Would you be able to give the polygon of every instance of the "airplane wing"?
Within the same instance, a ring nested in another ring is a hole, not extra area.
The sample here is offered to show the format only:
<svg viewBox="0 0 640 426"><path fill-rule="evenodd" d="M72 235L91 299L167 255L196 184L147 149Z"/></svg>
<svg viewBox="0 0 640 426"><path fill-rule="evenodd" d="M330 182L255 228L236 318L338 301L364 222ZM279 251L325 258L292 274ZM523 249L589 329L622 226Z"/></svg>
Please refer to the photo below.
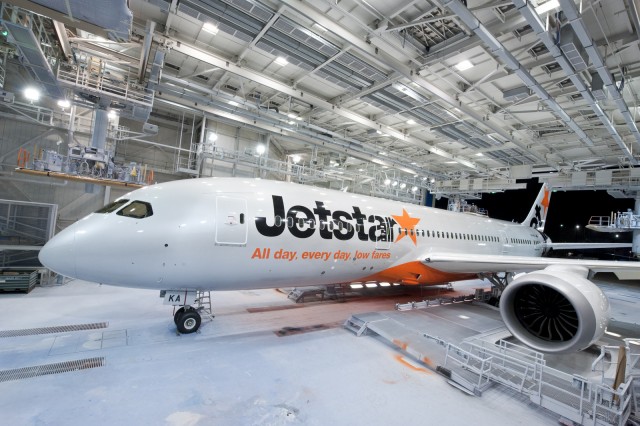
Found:
<svg viewBox="0 0 640 426"><path fill-rule="evenodd" d="M632 243L557 243L553 242L546 245L555 250L581 250L588 249L627 248L632 248Z"/></svg>
<svg viewBox="0 0 640 426"><path fill-rule="evenodd" d="M444 272L459 273L487 273L510 272L528 272L543 269L552 265L565 266L569 269L576 266L586 268L593 272L613 272L621 279L640 279L640 262L628 261L610 261L537 257L490 255L477 255L446 253L430 253L422 261L425 265Z"/></svg>

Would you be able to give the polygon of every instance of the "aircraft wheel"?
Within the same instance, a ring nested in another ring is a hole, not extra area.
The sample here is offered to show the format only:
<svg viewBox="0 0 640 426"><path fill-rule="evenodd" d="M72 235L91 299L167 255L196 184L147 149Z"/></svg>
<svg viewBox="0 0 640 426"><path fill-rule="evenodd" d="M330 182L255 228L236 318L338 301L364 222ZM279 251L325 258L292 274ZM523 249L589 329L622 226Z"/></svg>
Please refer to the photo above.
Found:
<svg viewBox="0 0 640 426"><path fill-rule="evenodd" d="M178 331L183 334L187 334L192 333L197 331L201 323L201 318L199 314L195 310L191 309L184 311L176 323Z"/></svg>
<svg viewBox="0 0 640 426"><path fill-rule="evenodd" d="M174 317L174 323L177 325L181 317L185 311L185 309L186 308L182 307L175 312Z"/></svg>

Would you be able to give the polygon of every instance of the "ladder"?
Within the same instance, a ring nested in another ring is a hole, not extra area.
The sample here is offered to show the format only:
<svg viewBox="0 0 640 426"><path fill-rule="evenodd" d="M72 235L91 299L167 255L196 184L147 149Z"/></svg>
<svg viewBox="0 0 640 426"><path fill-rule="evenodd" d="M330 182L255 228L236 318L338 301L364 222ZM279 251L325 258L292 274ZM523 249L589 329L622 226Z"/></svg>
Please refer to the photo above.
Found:
<svg viewBox="0 0 640 426"><path fill-rule="evenodd" d="M205 317L212 321L215 316L212 311L210 291L202 291L198 290L196 293L196 298L195 302L196 304L195 308L202 317Z"/></svg>

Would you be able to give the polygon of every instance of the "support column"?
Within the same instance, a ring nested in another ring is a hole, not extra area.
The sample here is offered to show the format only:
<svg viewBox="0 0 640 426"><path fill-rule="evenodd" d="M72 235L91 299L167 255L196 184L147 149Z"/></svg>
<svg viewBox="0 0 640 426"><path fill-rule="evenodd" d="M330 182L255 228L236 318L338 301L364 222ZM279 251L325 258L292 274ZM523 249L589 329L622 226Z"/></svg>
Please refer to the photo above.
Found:
<svg viewBox="0 0 640 426"><path fill-rule="evenodd" d="M91 143L91 147L93 147L104 150L106 146L106 140L109 120L108 116L108 112L106 109L98 108L95 111L95 117L93 125Z"/></svg>
<svg viewBox="0 0 640 426"><path fill-rule="evenodd" d="M640 230L633 230L632 251L633 255L637 257L640 256ZM636 195L634 207L634 215L640 215L640 197L637 193Z"/></svg>
<svg viewBox="0 0 640 426"><path fill-rule="evenodd" d="M108 112L105 108L97 107L94 113L94 120L91 139L90 146L104 151L106 146L106 140L109 121ZM85 193L96 193L96 185L87 183L85 186Z"/></svg>

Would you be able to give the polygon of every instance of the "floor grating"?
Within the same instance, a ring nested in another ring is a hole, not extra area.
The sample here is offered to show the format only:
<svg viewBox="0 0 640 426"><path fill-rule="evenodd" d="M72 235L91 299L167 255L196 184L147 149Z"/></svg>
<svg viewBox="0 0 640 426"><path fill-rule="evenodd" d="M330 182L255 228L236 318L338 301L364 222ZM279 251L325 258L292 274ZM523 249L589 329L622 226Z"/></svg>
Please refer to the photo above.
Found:
<svg viewBox="0 0 640 426"><path fill-rule="evenodd" d="M0 370L0 382L12 381L19 380L41 376L75 371L105 366L105 357L95 357L93 358L89 358L77 360L34 366L8 370Z"/></svg>
<svg viewBox="0 0 640 426"><path fill-rule="evenodd" d="M27 329L5 330L0 330L0 338L32 335L47 334L66 332L77 331L100 329L109 327L107 322L101 322L99 323L94 323L60 326L46 327Z"/></svg>

